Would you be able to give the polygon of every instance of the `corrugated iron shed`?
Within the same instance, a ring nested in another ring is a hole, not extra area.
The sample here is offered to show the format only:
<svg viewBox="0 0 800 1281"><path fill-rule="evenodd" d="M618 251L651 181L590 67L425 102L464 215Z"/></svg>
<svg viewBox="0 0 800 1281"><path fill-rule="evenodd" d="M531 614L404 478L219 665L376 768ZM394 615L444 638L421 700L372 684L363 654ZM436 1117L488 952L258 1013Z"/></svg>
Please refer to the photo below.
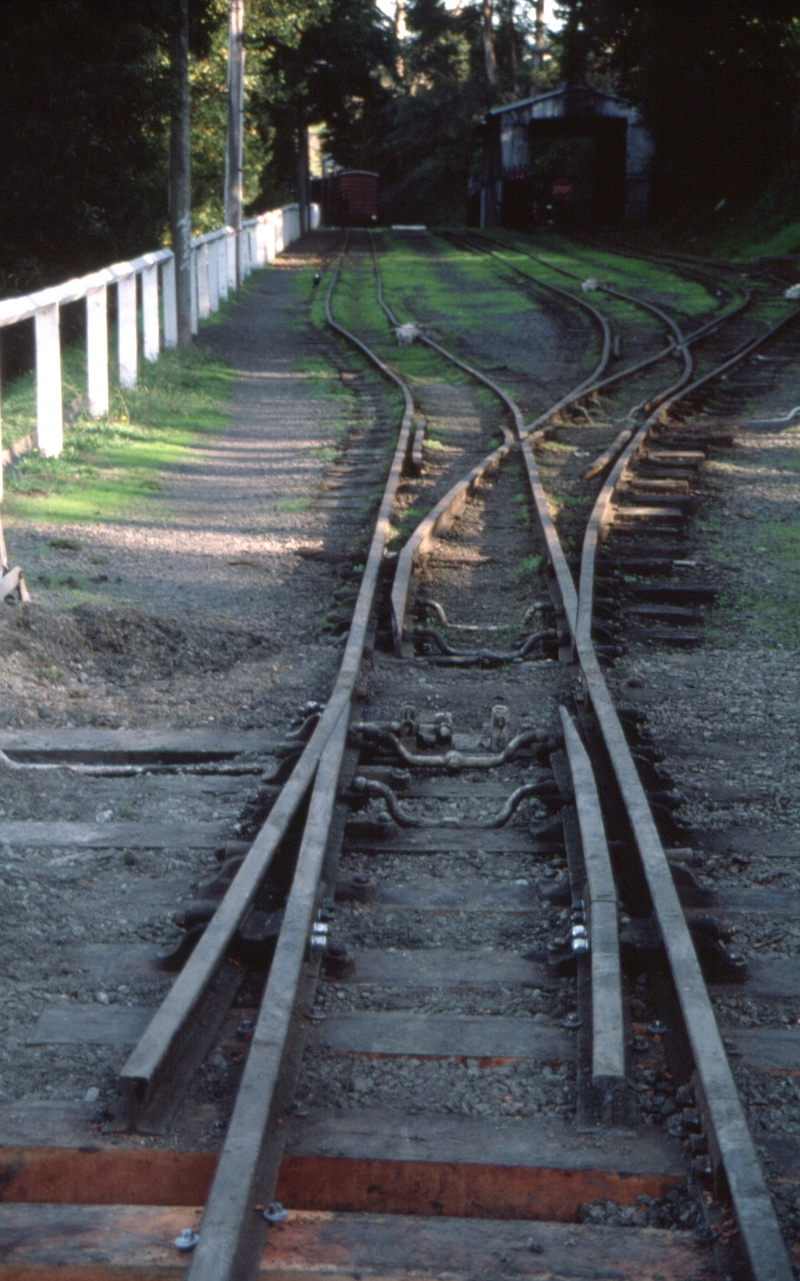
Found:
<svg viewBox="0 0 800 1281"><path fill-rule="evenodd" d="M471 220L481 225L503 225L522 230L553 222L557 225L580 227L642 221L648 214L653 143L635 103L584 84L574 84L496 108L486 116L482 174L470 190Z"/></svg>

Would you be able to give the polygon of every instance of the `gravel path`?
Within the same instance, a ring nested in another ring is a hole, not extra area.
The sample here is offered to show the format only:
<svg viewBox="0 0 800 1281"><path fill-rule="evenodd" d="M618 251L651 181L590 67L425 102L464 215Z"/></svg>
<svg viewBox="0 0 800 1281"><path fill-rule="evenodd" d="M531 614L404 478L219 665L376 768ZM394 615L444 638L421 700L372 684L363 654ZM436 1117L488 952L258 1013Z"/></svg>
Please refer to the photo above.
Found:
<svg viewBox="0 0 800 1281"><path fill-rule="evenodd" d="M332 512L312 502L337 443L359 419L360 408L351 384L329 371L330 388L317 368L303 370L326 348L327 338L308 324L309 298L297 294L297 270L324 247L312 240L296 257L264 272L227 322L203 329L201 347L233 365L237 372L229 430L216 438L200 439L187 460L165 469L162 488L137 519L89 526L12 526L6 530L12 556L26 568L35 604L27 611L4 610L0 626L0 726L14 727L33 723L122 726L165 724L191 726L210 720L248 728L282 722L300 696L324 695L336 668L337 648L319 632L320 610L331 581L331 565L296 555L297 550L323 547ZM98 561L107 567L95 597L74 608L75 594L44 583L57 574L96 575ZM54 537L80 542L80 550L49 546Z"/></svg>
<svg viewBox="0 0 800 1281"><path fill-rule="evenodd" d="M375 401L365 377L309 323L309 298L297 294L298 271L327 247L317 239L260 276L228 321L204 329L199 342L238 370L228 431L200 441L181 465L165 469L162 487L136 520L73 527L17 524L6 530L11 555L26 568L34 603L0 610L0 727L188 727L206 724L285 731L300 701L326 697L340 658L339 641L319 627L325 604L339 579L336 560L293 555L295 549L325 549L338 539L343 513L314 499L340 446L372 426ZM193 824L207 824L231 840L254 779L145 775L124 780L9 771L0 761L0 896L5 920L0 949L0 1104L24 1098L77 1104L92 1090L101 1110L114 1096L114 1079L128 1051L123 1045L29 1044L35 1024L45 1010L84 1012L94 1006L155 1007L171 981L140 959L176 942L172 914L213 864L209 845L195 849L188 833ZM172 825L173 843L152 848L30 846L8 824L32 819L88 824ZM108 579L94 597L75 606L75 594L40 581L65 574L90 575L102 559ZM334 390L324 382L322 354L333 360L326 376ZM52 547L51 539L77 543L76 547Z"/></svg>

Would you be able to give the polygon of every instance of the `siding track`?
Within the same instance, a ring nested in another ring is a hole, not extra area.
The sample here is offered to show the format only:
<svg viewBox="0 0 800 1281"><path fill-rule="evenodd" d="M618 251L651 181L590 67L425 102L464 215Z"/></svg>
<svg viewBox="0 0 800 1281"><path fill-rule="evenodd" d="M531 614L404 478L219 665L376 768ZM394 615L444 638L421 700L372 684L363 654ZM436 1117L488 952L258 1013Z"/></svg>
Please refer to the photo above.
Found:
<svg viewBox="0 0 800 1281"><path fill-rule="evenodd" d="M188 1276L191 1281L243 1281L258 1276L556 1277L581 1275L689 1279L713 1270L763 1281L789 1281L793 1273L713 1014L705 976L741 980L744 963L686 914L696 890L644 728L610 696L603 667L622 651L627 624L667 643L694 643L693 603L714 594L681 566L682 530L708 449L724 446L724 430L678 420L764 344L781 342L798 313L743 338L722 358L715 345L750 305L743 293L690 332L661 306L608 286L599 300L541 279L542 260L528 251L534 276L503 248L499 269L551 306L588 315L601 349L581 353L580 381L529 416L502 384L434 333L430 317L403 315L382 280L383 237L353 234L330 272L325 310L329 327L401 393L404 405L336 682L325 707L312 709L298 735L246 759L223 743L170 761L163 746L131 743L126 759L75 762L83 770L259 770L267 750L285 762L261 789L261 829L227 858L215 907L120 1075L121 1109L109 1133L165 1133L222 1029L248 963L242 940L269 946L261 1006L243 1033L242 1078L219 1155L102 1147L98 1154L21 1147L6 1158L6 1204L0 1217L0 1277ZM337 284L369 269L388 330L337 321ZM405 377L375 349L408 322L440 373ZM651 349L609 375L620 320L632 330L637 309L647 311ZM542 475L554 439L597 461ZM40 747L7 743L20 769L59 767ZM186 1228L200 1233L186 1257L169 1244ZM592 1205L617 1206L611 1225L592 1222ZM473 235L452 239L462 248L501 254Z"/></svg>

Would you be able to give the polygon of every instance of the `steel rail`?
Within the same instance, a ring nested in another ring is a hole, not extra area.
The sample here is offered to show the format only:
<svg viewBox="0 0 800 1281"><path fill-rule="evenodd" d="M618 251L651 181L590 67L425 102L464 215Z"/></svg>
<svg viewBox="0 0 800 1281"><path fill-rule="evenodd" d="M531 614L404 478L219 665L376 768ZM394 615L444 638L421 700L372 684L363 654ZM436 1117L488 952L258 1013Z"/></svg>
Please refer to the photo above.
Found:
<svg viewBox="0 0 800 1281"><path fill-rule="evenodd" d="M503 443L483 458L470 472L451 487L416 528L400 552L391 595L393 636L396 657L402 657L408 596L415 561L436 535L444 532L463 508L469 495L489 472L498 466L514 447L525 422L519 407L497 382L454 355L423 333L418 333L419 340L488 388L500 398L514 425L514 431L503 425ZM377 286L377 299L390 324L396 329L401 324L384 299L374 236L370 231L373 265Z"/></svg>
<svg viewBox="0 0 800 1281"><path fill-rule="evenodd" d="M487 472L500 464L517 442L521 444L538 523L556 578L564 612L571 621L570 630L574 631L577 614L577 591L547 505L545 493L530 446L532 437L524 434L524 418L515 401L493 380L424 335L420 335L420 340L489 388L501 399L513 418L517 439L509 441L507 429L505 443L490 454L450 489L416 528L400 553L392 594L392 614L396 653L400 654L404 637L408 595L415 561L437 534L443 531L465 504L468 496ZM379 300L390 323L396 328L399 323L397 317L384 301L382 291ZM576 301L567 291L547 286L555 292ZM377 255L373 254L375 264L377 272Z"/></svg>
<svg viewBox="0 0 800 1281"><path fill-rule="evenodd" d="M205 1208L199 1238L187 1275L187 1281L244 1281L256 1275L267 1227L262 1215L253 1210L255 1200L269 1200L275 1187L283 1148L277 1093L298 1012L296 1004L313 916L316 906L350 720L350 700L357 668L348 684L348 698L339 705L337 720L321 752L296 867L250 1049L225 1140ZM404 462L408 454L414 410L413 399L407 384L359 339L332 319L331 301L341 264L341 258L326 296L326 319L331 328L350 342L404 393L405 411L373 538L349 638L357 645L360 664L380 566L389 534L389 519ZM377 568L366 587L371 560Z"/></svg>
<svg viewBox="0 0 800 1281"><path fill-rule="evenodd" d="M609 1099L625 1081L625 1042L618 934L617 895L592 767L571 720L561 710L569 762L572 773L596 938L592 935L592 995L593 1017L592 1066L593 1085ZM527 434L520 442L539 528L555 575L558 592L573 638L577 627L578 602L574 583L549 508L532 449L533 436ZM419 548L422 542L420 530L428 541L436 531L427 517L416 529L401 553L401 561L409 548ZM472 374L478 373L436 343L432 345L445 357ZM396 326L398 322L388 305L381 299L381 304L390 322ZM410 764L410 757L396 740L395 744L405 762ZM442 766L448 769L451 753L439 758ZM515 422L518 433L521 415L517 407ZM505 392L500 392L505 406L510 399ZM456 486L452 489L464 494L463 487ZM479 381L486 382L486 377L478 374Z"/></svg>
<svg viewBox="0 0 800 1281"><path fill-rule="evenodd" d="M276 1177L281 1145L275 1126L274 1094L289 1035L308 927L313 912L347 727L349 698L342 701L321 749L297 869L286 913L291 925L282 931L268 983L243 1083L208 1203L198 1246L188 1274L191 1281L248 1281L256 1272L265 1225L253 1207L253 1190L263 1191L264 1180ZM792 1274L727 1062L683 914L649 806L592 645L590 613L588 634L579 628L579 601L540 485L528 437L522 444L538 518L555 542L547 545L560 587L564 573L574 599L574 609L564 607L576 647L584 683L610 755L639 848L682 1005L693 1046L703 1098L722 1158L756 1281L788 1281ZM398 477L409 444L413 403L409 412L410 392L403 421L404 441L399 440L392 466ZM715 1035L721 1055L709 1066L700 1053ZM356 345L394 380L402 381L355 338ZM739 1156L729 1169L725 1156ZM384 517L387 529L391 503ZM354 336L334 326L350 340Z"/></svg>
<svg viewBox="0 0 800 1281"><path fill-rule="evenodd" d="M345 707L323 751L316 776L295 871L277 943L236 1100L205 1207L196 1247L187 1274L187 1281L242 1281L256 1276L268 1226L254 1205L270 1201L278 1174L283 1145L275 1098L296 1011L295 1007L315 909L350 718Z"/></svg>
<svg viewBox="0 0 800 1281"><path fill-rule="evenodd" d="M680 390L683 385L683 379L677 384L656 396L639 403L628 412L625 419L633 425L623 429L608 448L599 455L584 472L584 479L591 479L600 474L610 465L637 430L633 423L634 415L643 410L652 410L663 404L666 399ZM685 337L686 346L699 340L745 309L752 300L752 293L748 290L744 299L726 312L708 322ZM674 344L656 355L607 380L592 390L598 390L619 378L629 376L662 359L676 349Z"/></svg>
<svg viewBox="0 0 800 1281"><path fill-rule="evenodd" d="M414 408L409 387L361 341L334 321L329 307L340 269L341 258L334 272L326 299L326 314L330 327L358 348L403 394L405 406L398 438L362 579L342 662L330 698L315 729L235 877L186 964L123 1067L118 1080L130 1129L162 1128L179 1100L177 1095L187 1074L197 1067L216 1028L207 1024L198 1042L195 1017L212 988L233 937L254 898L273 857L312 782L324 748L349 702L360 668L366 634L390 527L390 514L409 446Z"/></svg>
<svg viewBox="0 0 800 1281"><path fill-rule="evenodd" d="M640 427L619 456L598 495L588 521L583 544L580 577L580 616L578 622L584 641L590 636L593 605L593 589L596 551L609 518L614 492L624 470L643 446L651 431L676 404L734 367L759 347L770 340L800 317L800 307L773 326L765 333L745 343L711 370L661 404Z"/></svg>
<svg viewBox="0 0 800 1281"><path fill-rule="evenodd" d="M501 258L499 254L472 243L480 237L470 237L450 232L447 237L452 241L461 243L497 258L504 265L530 283L557 295L589 312L600 328L603 336L603 344L598 364L591 374L574 389L531 423L523 426L520 437L537 430L540 437L550 434L548 430L541 430L557 413L582 399L592 391L596 382L608 366L613 344L610 326L604 314L586 299L577 297L569 291L537 278Z"/></svg>
<svg viewBox="0 0 800 1281"><path fill-rule="evenodd" d="M587 524L582 551L575 646L588 698L597 718L631 826L673 978L695 1064L699 1088L755 1281L790 1281L794 1274L729 1064L708 992L656 824L592 643L593 594L597 552L618 482L658 421L675 404L723 373L800 316L798 309L764 334L753 340L652 413L621 454L600 491Z"/></svg>
<svg viewBox="0 0 800 1281"><path fill-rule="evenodd" d="M691 377L693 370L693 362L689 346L689 341L675 321L661 308L656 305L608 285L597 282L597 291L619 299L649 312L664 323L672 331L674 341L666 351L654 358L653 363L675 350L681 352L684 362L684 369L679 381L660 395L664 398L681 388ZM530 251L515 246L514 250L547 268L582 283L580 276L563 268L550 263ZM603 383L586 389L583 396L589 395L618 378L637 371L635 366L632 370L622 371L620 375L614 375ZM632 420L633 416L647 406L647 402L641 402L628 411L627 419ZM534 432L541 424L541 418L529 425L529 431ZM720 322L717 317L712 325Z"/></svg>
<svg viewBox="0 0 800 1281"><path fill-rule="evenodd" d="M684 373L676 383L655 397L650 397L632 407L626 416L626 421L633 422L634 416L641 411L654 408L681 389L692 374L692 362L688 348L747 307L752 299L752 293L747 289L743 299L721 315L714 317L692 333L684 336L665 311L653 304L607 286L598 285L598 289L652 312L673 330L676 338L655 354L586 387L577 394L571 394L550 411L532 422L527 429L537 439L551 433L539 430L554 414L619 381L631 377L679 350L684 352ZM590 479L603 471L636 431L633 426L622 430L610 447L596 458L584 474L584 479ZM580 277L552 264L517 246L507 247L576 280ZM525 279L540 283L533 277L492 250L483 250ZM574 301L585 305L585 300L562 290Z"/></svg>
<svg viewBox="0 0 800 1281"><path fill-rule="evenodd" d="M605 1094L619 1088L626 1078L626 1052L622 1003L622 980L619 941L618 899L594 774L589 756L567 709L562 706L560 712L567 756L571 773L588 886L592 1001L592 1083Z"/></svg>
<svg viewBox="0 0 800 1281"><path fill-rule="evenodd" d="M549 512L531 446L531 436L521 442L537 515L562 597L585 690L596 716L631 825L674 980L697 1069L698 1088L710 1123L755 1281L792 1281L793 1271L734 1082L700 966L651 809L598 660L591 637L593 581L600 516L611 502L611 494L628 460L635 453L653 425L675 403L725 370L800 315L798 310L714 370L702 376L653 413L621 455L595 504L584 541L579 596L571 609L570 588L574 600L574 585Z"/></svg>
<svg viewBox="0 0 800 1281"><path fill-rule="evenodd" d="M701 339L750 305L753 293L746 289L744 298L721 315L713 317L697 330L683 337L682 343L675 342L647 360L618 373L587 390L587 394L597 391L619 379L629 376L667 356L674 350L686 348ZM685 389L684 396L707 380L725 371L721 366L686 388L687 375L692 371L691 361L685 366L684 374L676 383L657 395L637 404L627 414L626 419L631 422L635 414L643 410L654 410ZM635 427L623 430L606 450L586 470L583 477L590 479L604 470L634 434ZM652 312L675 328L669 316L655 305L607 286L598 285L599 289ZM517 251L551 269L580 281L579 276L544 260L527 250L515 247ZM749 340L729 360L741 359L758 345L758 340Z"/></svg>

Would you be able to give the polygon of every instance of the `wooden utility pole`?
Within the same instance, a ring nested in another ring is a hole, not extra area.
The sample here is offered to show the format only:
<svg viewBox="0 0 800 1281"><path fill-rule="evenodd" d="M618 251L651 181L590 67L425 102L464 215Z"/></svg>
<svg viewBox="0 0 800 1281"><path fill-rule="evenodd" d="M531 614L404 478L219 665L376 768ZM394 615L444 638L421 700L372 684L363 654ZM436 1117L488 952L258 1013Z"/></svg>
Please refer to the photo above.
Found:
<svg viewBox="0 0 800 1281"><path fill-rule="evenodd" d="M494 87L497 78L496 63L492 25L492 7L491 0L483 0L481 5L483 21L483 39L487 80L490 87Z"/></svg>
<svg viewBox="0 0 800 1281"><path fill-rule="evenodd" d="M536 0L535 7L535 42L534 65L537 70L540 70L543 64L544 40L545 36L544 13L544 0Z"/></svg>
<svg viewBox="0 0 800 1281"><path fill-rule="evenodd" d="M175 256L178 348L191 348L191 157L190 132L189 41L189 0L174 0L173 19L170 42L170 63L172 96L169 186L172 249Z"/></svg>
<svg viewBox="0 0 800 1281"><path fill-rule="evenodd" d="M229 0L228 80L227 144L226 151L225 206L225 224L236 232L237 260L237 284L242 282L240 239L243 211L243 130L245 53L243 36L244 24L244 0Z"/></svg>

